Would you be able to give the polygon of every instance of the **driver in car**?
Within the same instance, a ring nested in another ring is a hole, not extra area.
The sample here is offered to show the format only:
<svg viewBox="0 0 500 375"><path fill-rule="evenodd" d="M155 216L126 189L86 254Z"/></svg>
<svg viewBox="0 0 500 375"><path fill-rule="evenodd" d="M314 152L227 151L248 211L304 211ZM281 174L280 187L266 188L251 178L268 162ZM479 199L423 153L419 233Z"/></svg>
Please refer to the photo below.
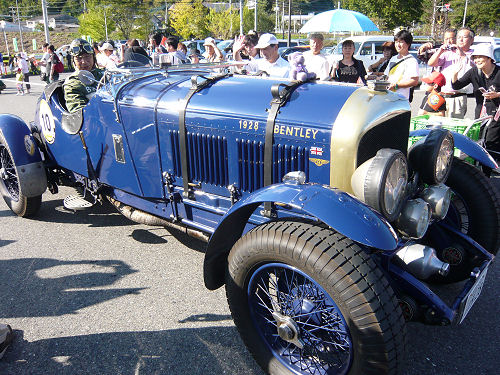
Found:
<svg viewBox="0 0 500 375"><path fill-rule="evenodd" d="M89 85L85 85L80 79L78 75L79 71L89 71L93 75L95 80L98 81L103 77L103 71L96 67L96 59L93 48L90 43L83 39L74 39L71 43L68 52L72 56L73 64L75 68L75 72L70 75L64 82L63 87L66 106L69 112L74 112L83 107L88 103L91 97L95 92L97 88L97 82L93 82Z"/></svg>

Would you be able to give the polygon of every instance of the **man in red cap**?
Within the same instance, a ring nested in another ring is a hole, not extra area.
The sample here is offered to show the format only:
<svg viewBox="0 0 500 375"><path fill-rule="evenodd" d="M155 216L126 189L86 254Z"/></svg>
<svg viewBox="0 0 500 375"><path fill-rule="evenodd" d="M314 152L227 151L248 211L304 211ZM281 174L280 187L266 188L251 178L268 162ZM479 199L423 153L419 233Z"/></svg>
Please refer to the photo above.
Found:
<svg viewBox="0 0 500 375"><path fill-rule="evenodd" d="M422 103L420 107L419 115L427 114L431 114L441 116L445 116L446 106L446 101L440 93L442 88L446 83L446 79L443 74L437 71L433 71L429 76L422 78L422 81L429 85L429 90L423 99Z"/></svg>

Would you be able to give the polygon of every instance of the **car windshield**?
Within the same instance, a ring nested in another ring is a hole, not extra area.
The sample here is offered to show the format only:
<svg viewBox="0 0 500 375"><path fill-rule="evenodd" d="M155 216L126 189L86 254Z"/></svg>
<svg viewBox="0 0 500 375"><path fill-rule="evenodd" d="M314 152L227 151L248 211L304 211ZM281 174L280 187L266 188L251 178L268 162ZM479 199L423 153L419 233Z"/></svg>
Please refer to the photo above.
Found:
<svg viewBox="0 0 500 375"><path fill-rule="evenodd" d="M217 47L222 51L228 47L234 41L230 40L225 40L218 43L217 42Z"/></svg>

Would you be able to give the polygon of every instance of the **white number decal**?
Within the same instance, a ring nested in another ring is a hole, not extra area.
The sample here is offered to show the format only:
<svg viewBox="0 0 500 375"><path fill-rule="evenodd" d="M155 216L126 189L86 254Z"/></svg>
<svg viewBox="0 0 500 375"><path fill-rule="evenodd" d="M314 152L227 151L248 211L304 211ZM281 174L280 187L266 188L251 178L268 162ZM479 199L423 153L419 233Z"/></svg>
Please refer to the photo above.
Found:
<svg viewBox="0 0 500 375"><path fill-rule="evenodd" d="M39 109L39 123L44 137L48 143L52 144L55 139L55 125L51 109L47 102L41 99Z"/></svg>

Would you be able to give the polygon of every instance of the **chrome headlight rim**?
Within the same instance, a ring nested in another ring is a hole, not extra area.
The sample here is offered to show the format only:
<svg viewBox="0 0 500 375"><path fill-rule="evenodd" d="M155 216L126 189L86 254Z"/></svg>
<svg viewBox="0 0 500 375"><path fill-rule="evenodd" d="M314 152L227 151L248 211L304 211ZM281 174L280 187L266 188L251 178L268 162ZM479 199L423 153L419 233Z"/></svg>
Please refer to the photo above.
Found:
<svg viewBox="0 0 500 375"><path fill-rule="evenodd" d="M419 172L422 181L430 185L435 185L445 183L450 173L454 154L454 145L453 136L451 132L445 129L433 129L427 136L416 143L410 148L408 157L411 168Z"/></svg>
<svg viewBox="0 0 500 375"><path fill-rule="evenodd" d="M368 205L373 208L381 214L390 222L395 220L398 216L404 203L409 174L407 161L405 156L401 151L393 149L380 149L374 157L368 160L355 170L351 180L351 184L355 195Z"/></svg>

